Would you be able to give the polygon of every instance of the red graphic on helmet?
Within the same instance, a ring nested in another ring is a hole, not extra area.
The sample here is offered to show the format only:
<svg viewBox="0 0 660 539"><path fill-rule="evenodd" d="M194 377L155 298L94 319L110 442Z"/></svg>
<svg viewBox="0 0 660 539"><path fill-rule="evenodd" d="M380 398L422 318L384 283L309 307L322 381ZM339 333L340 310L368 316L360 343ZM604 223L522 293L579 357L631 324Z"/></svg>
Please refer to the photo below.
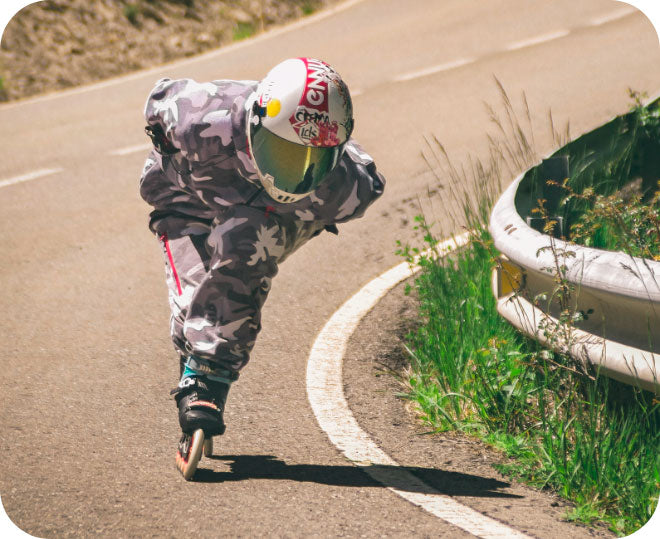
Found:
<svg viewBox="0 0 660 539"><path fill-rule="evenodd" d="M318 135L309 141L311 145L325 147L332 146L336 146L340 144L340 141L337 135L338 131L338 126L337 122L324 122L318 124Z"/></svg>
<svg viewBox="0 0 660 539"><path fill-rule="evenodd" d="M328 76L328 71L332 69L328 65L321 61L309 58L301 58L307 69L307 77L305 89L301 98L300 105L311 109L315 109L319 111L328 112L328 84L330 80Z"/></svg>
<svg viewBox="0 0 660 539"><path fill-rule="evenodd" d="M338 128L337 122L330 122L328 98L328 84L333 82L332 75L333 71L326 63L310 58L299 58L305 64L307 71L306 84L299 105L294 113L290 118L291 125L304 144L316 146L335 146L341 143L337 136Z"/></svg>

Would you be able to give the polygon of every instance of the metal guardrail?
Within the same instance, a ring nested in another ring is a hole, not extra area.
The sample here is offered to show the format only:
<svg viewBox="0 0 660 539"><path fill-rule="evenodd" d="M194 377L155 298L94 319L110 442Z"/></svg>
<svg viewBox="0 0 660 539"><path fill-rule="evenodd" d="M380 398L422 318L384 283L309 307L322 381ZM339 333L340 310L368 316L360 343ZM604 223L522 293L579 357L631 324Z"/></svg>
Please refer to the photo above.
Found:
<svg viewBox="0 0 660 539"><path fill-rule="evenodd" d="M520 330L547 346L570 354L579 360L599 366L602 374L656 393L660 395L660 262L630 256L621 252L613 252L584 247L563 241L535 230L531 196L540 189L538 182L554 179L559 181L568 176L568 158L558 153L518 177L501 196L492 212L489 228L496 247L504 256L504 263L493 272L493 288L499 313ZM581 313L580 319L570 324L560 324L562 306L557 299L558 274L572 289L569 298L569 313ZM564 225L559 217L558 226Z"/></svg>

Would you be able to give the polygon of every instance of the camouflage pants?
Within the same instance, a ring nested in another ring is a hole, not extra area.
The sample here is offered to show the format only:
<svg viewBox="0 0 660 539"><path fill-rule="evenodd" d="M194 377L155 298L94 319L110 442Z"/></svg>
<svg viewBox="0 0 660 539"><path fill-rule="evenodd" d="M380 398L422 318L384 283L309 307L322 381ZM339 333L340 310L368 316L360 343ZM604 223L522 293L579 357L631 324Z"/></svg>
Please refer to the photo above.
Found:
<svg viewBox="0 0 660 539"><path fill-rule="evenodd" d="M159 237L164 252L171 313L171 335L176 350L183 355L191 354L211 362L221 368L237 372L247 363L261 325L261 309L266 299L279 264L290 254L324 228L319 222L304 222L294 218L275 215L264 209L238 205L227 208L222 216L211 221L178 215L161 215L152 221L151 227Z"/></svg>

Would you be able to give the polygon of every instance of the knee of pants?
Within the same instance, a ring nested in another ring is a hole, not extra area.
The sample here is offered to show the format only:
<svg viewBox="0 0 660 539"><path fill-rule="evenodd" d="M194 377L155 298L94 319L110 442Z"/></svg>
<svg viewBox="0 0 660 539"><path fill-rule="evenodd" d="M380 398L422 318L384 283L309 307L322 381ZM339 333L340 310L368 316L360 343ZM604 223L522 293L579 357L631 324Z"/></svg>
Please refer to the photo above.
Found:
<svg viewBox="0 0 660 539"><path fill-rule="evenodd" d="M282 226L280 217L260 209L244 206L235 206L230 208L223 214L222 218L217 220L213 229L207 240L207 245L212 254L212 270L236 271L240 269L253 277L262 276L272 278L277 272L278 262L285 254L287 250L287 239L286 228Z"/></svg>

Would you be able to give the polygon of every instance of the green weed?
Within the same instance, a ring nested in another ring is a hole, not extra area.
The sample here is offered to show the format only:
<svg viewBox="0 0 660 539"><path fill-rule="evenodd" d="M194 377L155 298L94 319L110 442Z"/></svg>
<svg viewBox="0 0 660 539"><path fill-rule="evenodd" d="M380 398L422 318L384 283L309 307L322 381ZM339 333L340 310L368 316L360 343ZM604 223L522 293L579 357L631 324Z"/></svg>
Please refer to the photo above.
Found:
<svg viewBox="0 0 660 539"><path fill-rule="evenodd" d="M642 192L625 193L620 190L609 196L596 193L593 188L587 188L581 193L575 193L566 182L561 186L569 193L564 199L566 203L577 198L584 200L588 205L588 209L576 217L570 228L570 241L586 246L602 249L625 252L633 256L651 259L660 260L660 181L657 190L644 202Z"/></svg>
<svg viewBox="0 0 660 539"><path fill-rule="evenodd" d="M487 229L488 218L503 169L507 177L534 162L533 145L515 116L510 102L503 91L507 119L496 124L506 141L493 143L489 165L474 163L466 170L452 166L438 141L428 140L425 158L440 180L449 185L444 204L449 215L472 231L469 246L444 258L433 252L443 234L421 216L415 220L422 246L398 245L398 253L412 264L417 263L422 267L414 286L418 296L421 325L407 336L411 364L406 396L416 403L421 419L437 431L457 430L478 436L500 450L509 459L497 468L540 488L551 489L576 505L566 518L582 522L604 521L618 534L632 533L649 519L657 505L660 481L660 402L646 392L615 382L577 364L573 359L541 348L538 344L519 333L498 315L491 287L491 270L498 258ZM557 294L568 304L571 287L562 288L561 253L556 253L558 270ZM570 325L573 317L568 309L564 322ZM617 152L626 159L633 159L625 152ZM429 248L431 253L414 259ZM627 168L618 161L615 167ZM444 160L442 171L437 162Z"/></svg>
<svg viewBox="0 0 660 539"><path fill-rule="evenodd" d="M254 35L256 31L254 24L250 23L238 22L234 28L233 35L233 40L236 41L246 39Z"/></svg>
<svg viewBox="0 0 660 539"><path fill-rule="evenodd" d="M133 26L139 26L139 16L141 13L141 6L137 3L126 3L123 8L123 14Z"/></svg>
<svg viewBox="0 0 660 539"><path fill-rule="evenodd" d="M2 76L0 76L0 101L6 101L8 100L8 96L7 91L5 78Z"/></svg>
<svg viewBox="0 0 660 539"><path fill-rule="evenodd" d="M422 419L438 431L453 429L481 436L515 461L499 468L504 472L519 477L540 488L551 488L575 504L582 520L587 514L607 521L613 530L629 533L648 521L657 502L660 468L660 405L648 394L595 375L594 380L571 368L572 360L542 349L516 331L497 314L490 286L493 253L482 231L479 238L452 258L441 261L421 259L422 273L415 282L424 324L407 338L412 360L408 397L416 402Z"/></svg>
<svg viewBox="0 0 660 539"><path fill-rule="evenodd" d="M316 7L312 1L307 1L302 3L302 10L303 16L307 16L312 14L316 11Z"/></svg>
<svg viewBox="0 0 660 539"><path fill-rule="evenodd" d="M561 196L556 212L566 223L567 239L586 246L618 250L630 243L636 256L647 256L649 249L660 244L658 233L658 187L660 164L660 109L657 102L644 106L641 93L629 91L633 104L629 113L583 137L585 142L575 142L561 152L570 153L570 176L563 181L554 183ZM655 251L649 258L657 256Z"/></svg>

